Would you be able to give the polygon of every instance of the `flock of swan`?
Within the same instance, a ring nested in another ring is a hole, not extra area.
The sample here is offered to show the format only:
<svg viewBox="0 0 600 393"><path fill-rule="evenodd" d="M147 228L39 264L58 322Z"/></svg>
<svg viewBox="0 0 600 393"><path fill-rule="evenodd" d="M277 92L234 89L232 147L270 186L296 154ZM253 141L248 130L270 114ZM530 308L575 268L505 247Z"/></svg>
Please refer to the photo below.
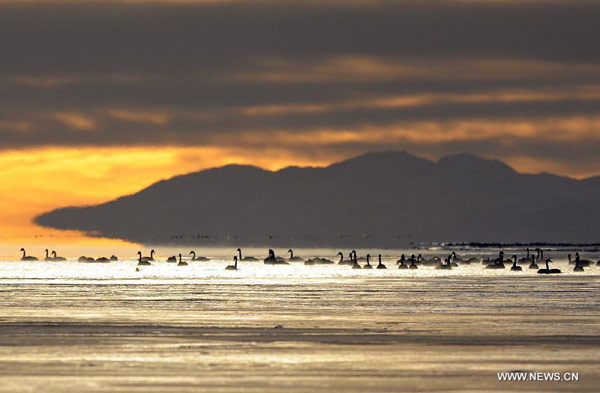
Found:
<svg viewBox="0 0 600 393"><path fill-rule="evenodd" d="M431 266L441 270L450 270L459 266L480 263L484 265L486 269L505 269L508 264L511 271L523 271L522 265L527 265L529 270L536 270L540 274L556 274L561 273L560 269L550 268L551 258L544 259L543 250L539 248L534 249L535 253L531 253L528 247L527 255L520 258L516 255L505 259L505 253L501 250L497 257L488 257L481 259L477 257L461 258L454 251L442 260L438 255L426 259L420 254L416 256L413 254L409 257L402 254L396 262L398 269L417 269L421 266ZM375 266L371 264L372 255L368 254L363 257L358 257L356 251L352 249L346 260L342 251L336 255L340 258L337 262L327 258L316 257L305 260L301 257L295 256L292 249L288 250L289 258L276 256L274 250L269 249L267 257L261 260L268 265L288 265L292 262L298 262L307 265L347 265L354 269L388 269L382 261L381 253L378 257L378 262ZM595 262L588 259L582 259L577 251L574 259L568 254L569 264L575 265L573 271L578 272L583 272L585 267L595 265L600 266L600 260ZM242 256L242 251L239 247L233 259L234 264L226 266L226 270L238 270L238 262L260 262L261 259L250 256ZM107 263L118 260L118 256L94 258L85 256L78 257L78 262L91 263ZM151 250L150 256L144 256L140 250L137 254L138 266L151 265L155 260L155 250ZM66 258L58 256L56 252L46 249L44 261L66 261ZM183 260L182 254L167 257L166 262L177 263L177 266L187 266L188 262ZM188 261L209 261L210 258L196 255L195 251L190 251ZM39 261L37 257L27 255L26 250L21 247L22 261ZM539 268L537 262L544 261L545 267ZM363 266L358 262L366 262Z"/></svg>

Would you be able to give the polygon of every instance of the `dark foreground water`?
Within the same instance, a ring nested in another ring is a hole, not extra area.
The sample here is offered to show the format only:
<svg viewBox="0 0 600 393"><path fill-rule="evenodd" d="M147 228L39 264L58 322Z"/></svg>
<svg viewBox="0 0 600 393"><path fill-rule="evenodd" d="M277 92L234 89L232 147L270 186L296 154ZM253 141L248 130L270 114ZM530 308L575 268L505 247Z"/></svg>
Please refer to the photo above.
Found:
<svg viewBox="0 0 600 393"><path fill-rule="evenodd" d="M539 276L533 271L516 272L484 270L481 264L461 266L451 271L439 271L427 266L415 271L397 270L393 258L385 258L388 270L354 271L345 266L266 266L261 263L241 263L239 272L223 270L228 261L192 262L186 268L160 261L137 272L134 260L105 264L85 264L74 262L0 262L0 392L173 392L268 392L561 391L597 391L600 384L600 267L594 266L577 275L562 258L555 265L569 273L556 276ZM579 382L498 382L497 373L514 370L533 372L579 372Z"/></svg>

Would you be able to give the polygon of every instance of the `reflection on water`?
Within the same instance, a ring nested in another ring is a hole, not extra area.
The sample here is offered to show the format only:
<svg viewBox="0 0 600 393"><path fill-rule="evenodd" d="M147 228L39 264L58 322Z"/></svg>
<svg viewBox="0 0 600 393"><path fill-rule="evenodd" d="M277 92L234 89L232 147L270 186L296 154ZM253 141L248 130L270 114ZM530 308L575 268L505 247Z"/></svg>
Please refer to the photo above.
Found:
<svg viewBox="0 0 600 393"><path fill-rule="evenodd" d="M301 262L286 266L268 266L260 262L241 262L239 271L225 271L225 266L231 263L231 250L214 251L207 255L228 255L208 262L191 262L186 268L162 261L139 269L134 258L106 264L86 264L71 260L64 262L0 261L0 289L3 301L0 307L0 391L157 391L220 391L273 392L366 391L563 390L596 391L600 383L600 314L599 309L600 267L593 266L576 275L561 253L550 255L566 274L540 277L534 271L484 270L482 264L465 265L446 272L423 266L415 271L395 269L396 252L384 251L387 270L353 270L347 266L304 266ZM495 373L514 369L536 371L575 371L581 374L579 383L499 383ZM334 257L336 250L297 250L296 255ZM259 255L260 250L249 250L248 255ZM471 253L495 253L475 250Z"/></svg>

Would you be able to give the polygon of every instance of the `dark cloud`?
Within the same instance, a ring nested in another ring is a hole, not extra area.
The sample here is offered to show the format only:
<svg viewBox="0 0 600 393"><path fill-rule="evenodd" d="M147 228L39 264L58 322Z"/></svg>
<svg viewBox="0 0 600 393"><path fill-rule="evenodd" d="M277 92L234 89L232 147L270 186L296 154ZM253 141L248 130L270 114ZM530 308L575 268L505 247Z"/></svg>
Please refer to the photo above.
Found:
<svg viewBox="0 0 600 393"><path fill-rule="evenodd" d="M392 145L431 155L449 151L501 153L507 143L515 153L534 158L547 151L566 161L569 154L594 154L596 139L575 138L565 142L545 136L556 133L549 118L590 118L581 134L600 133L596 117L600 108L600 53L598 49L600 8L595 1L509 2L396 1L368 2L264 2L186 3L8 2L0 6L0 148L52 145L222 145L243 143L257 148L249 137L240 138L249 132L301 134L321 129L331 133L378 128L400 128L428 122L442 126L450 122L477 122L526 121L536 125L533 136L526 132L480 138L475 131L458 139L439 138L439 142L415 142L414 138L392 139L386 145L365 135L353 142L315 143L314 149L374 150ZM408 105L374 105L381 100L410 100L419 95L435 97ZM508 99L504 95L518 92L526 98Z"/></svg>

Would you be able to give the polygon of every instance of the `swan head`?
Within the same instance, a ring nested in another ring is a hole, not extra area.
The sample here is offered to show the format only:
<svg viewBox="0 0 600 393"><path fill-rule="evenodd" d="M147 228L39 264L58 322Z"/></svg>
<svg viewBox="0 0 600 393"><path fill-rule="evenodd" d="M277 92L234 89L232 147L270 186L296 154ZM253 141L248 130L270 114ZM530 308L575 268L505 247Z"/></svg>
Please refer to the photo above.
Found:
<svg viewBox="0 0 600 393"><path fill-rule="evenodd" d="M517 255L513 255L512 258L516 263L517 260Z"/></svg>
<svg viewBox="0 0 600 393"><path fill-rule="evenodd" d="M290 249L286 252L288 253L292 253L293 252L292 249Z"/></svg>
<svg viewBox="0 0 600 393"><path fill-rule="evenodd" d="M20 252L25 252L25 250L26 249L22 248L21 247Z"/></svg>
<svg viewBox="0 0 600 393"><path fill-rule="evenodd" d="M342 257L343 257L343 253L341 251L336 254L337 255L338 255Z"/></svg>
<svg viewBox="0 0 600 393"><path fill-rule="evenodd" d="M241 252L241 248L237 248L236 252L237 250L237 252Z"/></svg>
<svg viewBox="0 0 600 393"><path fill-rule="evenodd" d="M141 253L143 252L139 251L138 250L137 255L141 255L140 256L143 254Z"/></svg>

